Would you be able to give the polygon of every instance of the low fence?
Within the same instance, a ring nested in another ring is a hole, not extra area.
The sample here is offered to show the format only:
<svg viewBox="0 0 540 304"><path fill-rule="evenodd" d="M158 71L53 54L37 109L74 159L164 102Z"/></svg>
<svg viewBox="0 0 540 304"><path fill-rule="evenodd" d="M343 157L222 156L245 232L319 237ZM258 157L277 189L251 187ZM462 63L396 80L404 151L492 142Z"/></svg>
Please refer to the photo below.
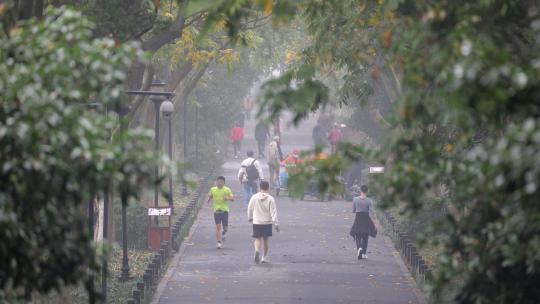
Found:
<svg viewBox="0 0 540 304"><path fill-rule="evenodd" d="M145 303L150 301L162 275L166 272L168 264L174 253L178 251L182 242L182 238L188 233L193 223L201 205L201 196L205 196L203 192L208 188L214 170L212 169L199 185L196 192L193 196L188 204L176 221L171 229L171 241L166 241L162 243L159 251L155 253L151 261L147 266L142 279L135 286L132 292L132 296L127 302L127 304L138 304Z"/></svg>
<svg viewBox="0 0 540 304"><path fill-rule="evenodd" d="M419 253L410 235L407 233L400 230L397 223L397 219L389 212L384 212L384 220L389 228L388 230L391 234L391 238L393 239L395 247L401 252L403 259L407 264L413 275L424 282L431 279L432 270L430 269L425 260Z"/></svg>

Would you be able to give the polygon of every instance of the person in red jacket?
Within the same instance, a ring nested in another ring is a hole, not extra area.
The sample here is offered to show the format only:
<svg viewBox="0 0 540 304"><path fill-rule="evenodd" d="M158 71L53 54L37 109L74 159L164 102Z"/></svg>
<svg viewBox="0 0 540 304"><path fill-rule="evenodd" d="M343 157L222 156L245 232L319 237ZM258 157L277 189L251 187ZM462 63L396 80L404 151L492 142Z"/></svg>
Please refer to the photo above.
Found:
<svg viewBox="0 0 540 304"><path fill-rule="evenodd" d="M239 157L241 146L242 141L244 138L244 130L239 124L235 124L235 125L231 130L231 135L230 137L232 141L234 150L234 157L237 158Z"/></svg>

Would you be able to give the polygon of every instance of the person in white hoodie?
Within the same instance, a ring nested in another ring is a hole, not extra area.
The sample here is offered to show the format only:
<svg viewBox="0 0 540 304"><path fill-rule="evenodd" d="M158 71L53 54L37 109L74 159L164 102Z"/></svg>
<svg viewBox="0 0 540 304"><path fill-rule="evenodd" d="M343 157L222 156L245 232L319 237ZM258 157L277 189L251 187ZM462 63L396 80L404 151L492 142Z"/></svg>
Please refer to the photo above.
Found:
<svg viewBox="0 0 540 304"><path fill-rule="evenodd" d="M254 158L254 151L248 151L246 159L242 161L241 165L238 172L238 178L240 182L243 186L244 192L244 201L246 205L248 204L250 199L258 190L258 186L257 185L259 181L264 179L263 171L259 161Z"/></svg>
<svg viewBox="0 0 540 304"><path fill-rule="evenodd" d="M277 232L279 232L279 227L276 204L274 198L268 193L269 189L269 183L266 181L260 181L260 192L252 196L249 202L247 214L249 222L253 224L253 233L255 253L255 258L254 256L255 263L268 263L269 239L272 235L272 229L274 224ZM263 246L263 251L262 260L261 258L261 243Z"/></svg>

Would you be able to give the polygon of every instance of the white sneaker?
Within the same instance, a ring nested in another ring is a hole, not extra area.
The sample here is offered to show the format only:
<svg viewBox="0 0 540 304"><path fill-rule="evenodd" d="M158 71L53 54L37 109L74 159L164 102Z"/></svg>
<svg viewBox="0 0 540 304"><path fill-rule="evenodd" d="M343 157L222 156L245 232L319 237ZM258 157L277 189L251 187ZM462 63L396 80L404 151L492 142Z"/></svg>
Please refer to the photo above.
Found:
<svg viewBox="0 0 540 304"><path fill-rule="evenodd" d="M260 253L257 251L255 251L255 253L254 260L257 265L260 261Z"/></svg>
<svg viewBox="0 0 540 304"><path fill-rule="evenodd" d="M363 254L362 257L364 259L368 259L368 258L367 254Z"/></svg>
<svg viewBox="0 0 540 304"><path fill-rule="evenodd" d="M362 248L358 248L357 252L357 256L358 260L362 259L363 255L362 252Z"/></svg>
<svg viewBox="0 0 540 304"><path fill-rule="evenodd" d="M261 263L270 263L269 258L267 256L263 256L261 260Z"/></svg>
<svg viewBox="0 0 540 304"><path fill-rule="evenodd" d="M217 249L222 249L223 247L222 242L219 242L218 240Z"/></svg>

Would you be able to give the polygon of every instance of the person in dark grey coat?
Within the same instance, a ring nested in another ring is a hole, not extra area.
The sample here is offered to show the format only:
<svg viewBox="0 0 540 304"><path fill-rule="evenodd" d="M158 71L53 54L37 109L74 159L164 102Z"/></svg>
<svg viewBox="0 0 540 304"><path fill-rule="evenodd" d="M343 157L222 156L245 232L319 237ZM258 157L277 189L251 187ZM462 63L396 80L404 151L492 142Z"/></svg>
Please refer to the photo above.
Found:
<svg viewBox="0 0 540 304"><path fill-rule="evenodd" d="M357 248L357 259L367 259L367 249L369 236L376 237L377 233L376 222L378 226L374 211L373 202L371 198L367 197L368 187L362 184L360 193L353 198L353 213L355 213L355 220L349 234L355 239Z"/></svg>
<svg viewBox="0 0 540 304"><path fill-rule="evenodd" d="M268 125L265 121L261 121L259 122L258 122L255 128L255 138L257 142L258 146L258 153L259 158L263 158L265 157L264 153L266 145L266 141L270 138L270 134Z"/></svg>

